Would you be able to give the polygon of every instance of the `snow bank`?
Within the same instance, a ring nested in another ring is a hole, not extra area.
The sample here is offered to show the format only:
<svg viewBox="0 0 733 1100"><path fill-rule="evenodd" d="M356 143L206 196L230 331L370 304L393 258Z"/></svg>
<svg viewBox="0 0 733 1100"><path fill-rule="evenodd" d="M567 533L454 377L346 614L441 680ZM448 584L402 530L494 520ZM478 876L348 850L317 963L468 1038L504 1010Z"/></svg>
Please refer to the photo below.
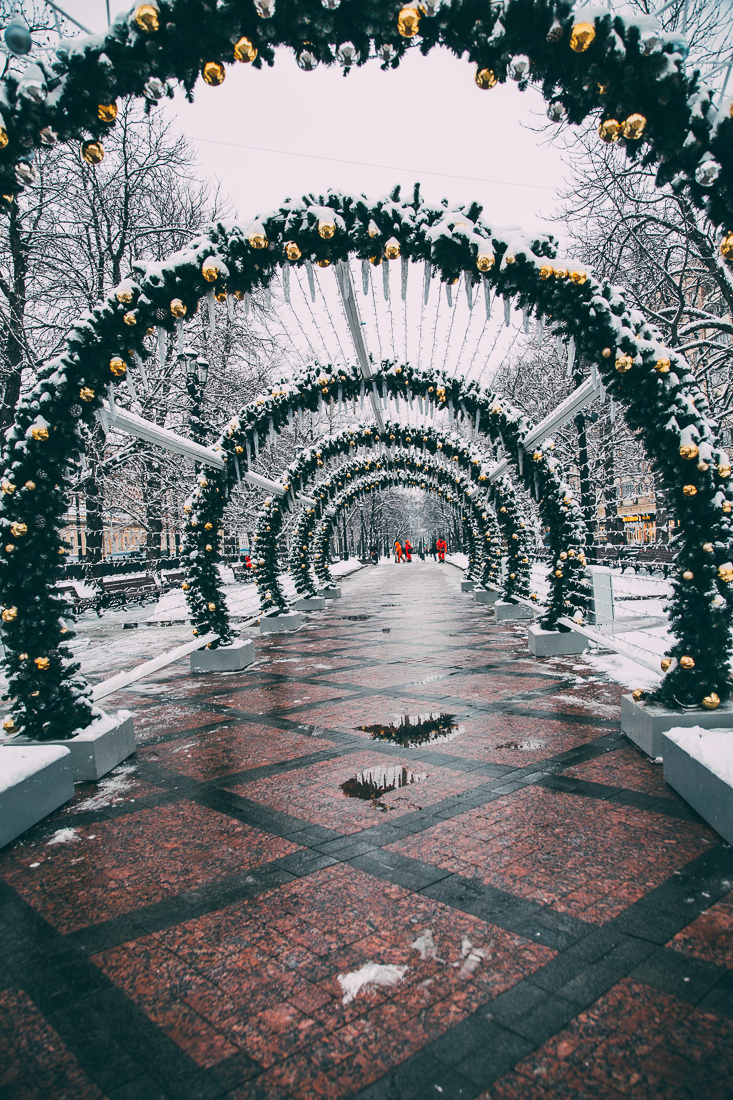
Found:
<svg viewBox="0 0 733 1100"><path fill-rule="evenodd" d="M1 745L0 750L0 792L15 786L27 778L37 773L71 752L68 748L59 745L39 746L23 746Z"/></svg>

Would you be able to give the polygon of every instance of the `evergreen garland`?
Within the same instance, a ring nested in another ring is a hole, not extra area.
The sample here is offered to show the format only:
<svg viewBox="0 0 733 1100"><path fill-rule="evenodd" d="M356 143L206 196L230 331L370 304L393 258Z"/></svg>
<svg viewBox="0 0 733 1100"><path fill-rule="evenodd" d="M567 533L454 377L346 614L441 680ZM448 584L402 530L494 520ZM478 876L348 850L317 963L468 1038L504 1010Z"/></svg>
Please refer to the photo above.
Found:
<svg viewBox="0 0 733 1100"><path fill-rule="evenodd" d="M450 1L348 0L326 6L319 0L152 0L118 16L105 34L62 43L50 60L29 66L24 74L7 73L0 86L4 149L0 150L0 188L5 206L34 176L33 151L58 140L84 139L83 156L93 164L104 156L102 139L114 124L117 98L134 95L154 104L181 84L190 98L200 74L209 85L223 82L228 63L273 64L277 46L291 48L303 69L340 63L346 71L377 56L385 69L398 66L411 46L425 55L440 44L475 66L478 86L487 89L513 78L522 89L531 82L541 88L551 120L579 123L596 113L604 140L620 142L629 158L658 165L657 182L687 193L694 204L705 209L715 224L733 228L733 121L728 100L718 108L698 72L686 73L687 41L679 32L665 33L654 16L617 14L597 9L576 9L567 0L454 0Z"/></svg>

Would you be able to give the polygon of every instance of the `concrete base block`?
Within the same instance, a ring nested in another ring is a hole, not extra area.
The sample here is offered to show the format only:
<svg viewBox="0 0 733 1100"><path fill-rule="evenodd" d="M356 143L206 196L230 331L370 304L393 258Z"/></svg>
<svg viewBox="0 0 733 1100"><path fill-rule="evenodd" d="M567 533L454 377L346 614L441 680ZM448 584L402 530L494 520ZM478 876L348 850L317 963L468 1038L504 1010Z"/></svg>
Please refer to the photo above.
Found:
<svg viewBox="0 0 733 1100"><path fill-rule="evenodd" d="M340 586L334 585L324 587L318 594L327 600L341 598L341 590Z"/></svg>
<svg viewBox="0 0 733 1100"><path fill-rule="evenodd" d="M21 737L14 739L15 744L33 746L59 745L69 749L74 782L98 780L136 751L132 713L122 710L115 715L105 715L93 722L70 739L39 742Z"/></svg>
<svg viewBox="0 0 733 1100"><path fill-rule="evenodd" d="M71 754L68 748L58 745L18 744L0 745L0 847L6 845L73 797L74 791Z"/></svg>
<svg viewBox="0 0 733 1100"><path fill-rule="evenodd" d="M485 604L494 605L501 599L501 592L493 590L488 590L481 588L473 588L473 597L475 602Z"/></svg>
<svg viewBox="0 0 733 1100"><path fill-rule="evenodd" d="M528 628L528 644L531 653L539 657L578 654L587 649L589 645L589 641L581 635L572 631L566 633L552 630L545 630L537 625L533 625Z"/></svg>
<svg viewBox="0 0 733 1100"><path fill-rule="evenodd" d="M497 620L509 620L530 619L534 619L533 609L523 604L515 604L499 600L494 605L495 616Z"/></svg>
<svg viewBox="0 0 733 1100"><path fill-rule="evenodd" d="M469 592L473 590L475 583L473 580L469 580L463 579L461 582L461 592Z"/></svg>
<svg viewBox="0 0 733 1100"><path fill-rule="evenodd" d="M294 608L299 611L306 611L321 610L325 609L326 601L324 596L311 596L309 597L301 597L296 600L294 604Z"/></svg>
<svg viewBox="0 0 733 1100"><path fill-rule="evenodd" d="M225 672L242 670L255 661L256 655L253 643L250 639L237 639L229 645L213 649L204 648L190 654L190 671L195 672Z"/></svg>
<svg viewBox="0 0 733 1100"><path fill-rule="evenodd" d="M692 710L675 710L656 704L635 703L631 694L624 694L621 703L621 728L624 734L638 747L653 759L663 757L662 734L674 728L686 728L697 726L707 729L715 729L733 727L733 705L729 703L722 704L719 708L713 711L708 711L701 708Z"/></svg>
<svg viewBox="0 0 733 1100"><path fill-rule="evenodd" d="M297 611L293 611L271 616L263 616L260 620L260 633L280 633L296 631L303 624L300 615Z"/></svg>
<svg viewBox="0 0 733 1100"><path fill-rule="evenodd" d="M662 754L664 758L664 778L692 807L706 821L729 843L733 845L733 786L696 757L693 739L686 729L682 738L683 744L678 744L674 735L684 732L675 728L662 735ZM718 739L729 739L728 759L733 751L733 728L714 732L700 731L700 737L695 739L700 745L706 737Z"/></svg>

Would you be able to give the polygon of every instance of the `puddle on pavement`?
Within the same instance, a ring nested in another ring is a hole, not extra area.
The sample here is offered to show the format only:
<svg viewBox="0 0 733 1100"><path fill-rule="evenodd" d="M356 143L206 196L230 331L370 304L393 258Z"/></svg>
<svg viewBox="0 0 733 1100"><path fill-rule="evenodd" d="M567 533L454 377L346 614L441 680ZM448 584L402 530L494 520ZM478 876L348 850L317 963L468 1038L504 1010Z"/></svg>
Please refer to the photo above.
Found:
<svg viewBox="0 0 733 1100"><path fill-rule="evenodd" d="M444 713L429 713L425 714L403 716L397 724L378 724L359 726L359 730L370 733L373 740L387 741L405 748L417 747L421 745L451 740L457 736L459 731L455 715Z"/></svg>
<svg viewBox="0 0 733 1100"><path fill-rule="evenodd" d="M530 738L522 741L513 741L501 744L495 746L495 749L506 749L526 751L535 751L545 747L547 743L543 740L534 738Z"/></svg>
<svg viewBox="0 0 733 1100"><path fill-rule="evenodd" d="M350 621L365 621L372 617L371 615L362 614L356 615L340 616L339 618Z"/></svg>
<svg viewBox="0 0 733 1100"><path fill-rule="evenodd" d="M371 802L374 808L387 813L391 808L380 802L382 796L398 788L408 786L421 781L426 778L426 773L419 774L413 773L403 766L394 766L389 768L379 767L360 771L353 777L339 786L347 798L356 798Z"/></svg>

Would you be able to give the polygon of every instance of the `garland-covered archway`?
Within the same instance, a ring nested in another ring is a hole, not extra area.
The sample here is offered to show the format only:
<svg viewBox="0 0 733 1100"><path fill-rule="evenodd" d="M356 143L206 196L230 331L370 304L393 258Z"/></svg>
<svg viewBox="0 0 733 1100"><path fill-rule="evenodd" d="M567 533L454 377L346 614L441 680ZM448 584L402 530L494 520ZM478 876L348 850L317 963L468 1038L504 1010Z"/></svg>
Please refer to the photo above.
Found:
<svg viewBox="0 0 733 1100"><path fill-rule="evenodd" d="M44 369L35 387L20 402L5 445L0 518L5 538L0 553L7 670L16 728L36 737L66 736L91 720L91 700L65 646L61 616L66 608L52 586L59 577L66 469L81 452L80 423L93 420L108 386L120 382L131 363L152 353L144 338L149 325L182 331L183 319L207 292L235 294L270 284L277 264L331 263L354 254L364 260L390 256L424 260L447 283L463 272L468 282L551 319L556 331L574 338L580 355L595 364L609 392L621 402L629 427L639 433L669 492L683 530L670 609L676 641L669 656L672 666L659 691L663 700L695 703L729 695L728 667L733 609L727 586L733 579L729 458L719 447L705 397L682 356L664 346L657 331L626 305L621 289L596 280L579 265L557 259L550 237L531 241L518 231L504 237L492 231L478 207L428 207L416 192L408 203L397 194L377 204L336 194L287 205L246 228L219 225L162 264L137 265L135 273L73 327L63 354ZM526 417L480 386L405 365L381 368L373 382L385 395L448 410L497 443L541 497L541 481L555 460L541 449L525 455L522 440L531 426ZM239 461L254 462L260 438L280 430L299 409L317 410L326 399L359 400L365 383L355 369L317 367L279 386L228 430L220 444L228 466L224 476L207 476L212 504L231 489ZM205 558L216 549L217 531L204 540L205 522L194 546L203 580L211 569ZM580 509L568 492L568 523L573 546L584 543ZM583 570L558 545L554 571L580 578ZM213 598L216 632L226 641L229 630L221 600ZM579 579L577 601L584 599Z"/></svg>
<svg viewBox="0 0 733 1100"><path fill-rule="evenodd" d="M305 596L317 595L317 589L310 575L313 552L310 543L319 524L337 508L336 502L352 503L358 486L366 484L383 487L402 483L407 475L414 480L409 483L421 488L427 479L441 493L450 492L454 498L459 494L463 506L480 537L474 549L479 576L484 573L488 559L494 556L483 542L495 543L492 549L500 546L502 534L493 511L484 493L478 494L466 475L443 467L436 458L427 455L422 457L400 450L377 458L360 457L342 465L312 488L317 507L305 507L299 517L291 543L289 565L298 593ZM267 596L276 590L283 595L277 577L265 572L266 564L276 558L276 544L282 525L283 512L271 498L261 509L256 536L257 544L258 586L267 610L272 606ZM525 531L517 523L518 530L505 530L510 553L511 591L528 595L530 560ZM512 493L506 495L511 504Z"/></svg>
<svg viewBox="0 0 733 1100"><path fill-rule="evenodd" d="M250 0L214 5L202 0L149 0L118 16L106 33L61 44L49 62L29 66L20 78L12 71L2 81L0 133L0 203L8 207L16 193L34 180L33 149L71 139L82 139L81 154L90 165L104 158L103 138L116 121L118 96L135 95L153 103L172 93L176 82L190 95L200 75L211 86L224 82L227 64L273 65L277 46L292 48L302 69L338 62L347 70L377 56L385 69L397 66L413 41L424 55L439 44L474 64L476 84L485 91L512 78L524 89L530 82L541 88L552 121L579 123L595 112L600 121L599 138L622 145L628 157L658 164L657 181L682 191L717 224L733 230L733 125L727 100L717 107L697 71L686 74L687 42L680 33L665 33L653 15L620 15L592 8L578 9L563 0L504 0L500 5L477 0L404 0ZM722 239L722 254L733 257L733 237ZM30 35L16 52L29 52Z"/></svg>
<svg viewBox="0 0 733 1100"><path fill-rule="evenodd" d="M315 532L311 552L316 577L323 586L334 583L329 568L330 557L329 548L332 531L342 511L346 510L357 500L371 493L394 487L410 487L437 493L458 510L469 500L474 505L470 510L474 541L481 544L482 571L485 582L498 583L500 574L501 540L495 518L489 511L483 513L471 499L468 484L464 478L449 474L437 465L427 472L420 470L416 473L392 463L390 468L369 471L357 478L353 485L339 492L329 504Z"/></svg>

